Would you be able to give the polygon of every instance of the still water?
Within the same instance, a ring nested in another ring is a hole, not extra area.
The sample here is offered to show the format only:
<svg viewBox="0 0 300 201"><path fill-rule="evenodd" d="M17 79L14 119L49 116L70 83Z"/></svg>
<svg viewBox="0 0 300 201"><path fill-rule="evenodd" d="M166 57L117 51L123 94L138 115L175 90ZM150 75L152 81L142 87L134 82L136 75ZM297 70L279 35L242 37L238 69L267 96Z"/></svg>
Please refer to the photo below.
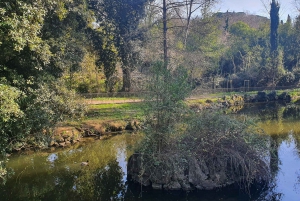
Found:
<svg viewBox="0 0 300 201"><path fill-rule="evenodd" d="M276 201L300 201L300 106L284 106L277 103L272 104L264 105L248 106L238 111L238 115L246 115L246 117L260 117L260 125L275 141L277 151L275 159L272 163L273 177L273 182L269 188L252 194L250 198L248 196L236 189L230 189L207 192L193 192L189 193L181 192L162 192L144 188L138 185L134 185L127 182L126 169L128 157L132 154L131 147L142 137L137 134L130 134L118 135L106 140L98 140L84 143L71 148L46 152L24 153L12 155L7 166L14 171L14 175L10 178L5 186L0 188L0 201L13 200L72 200L97 200L101 201L118 200L133 201L137 200L174 201L220 201L256 200L261 201L269 200ZM89 166L80 166L81 162L89 160Z"/></svg>

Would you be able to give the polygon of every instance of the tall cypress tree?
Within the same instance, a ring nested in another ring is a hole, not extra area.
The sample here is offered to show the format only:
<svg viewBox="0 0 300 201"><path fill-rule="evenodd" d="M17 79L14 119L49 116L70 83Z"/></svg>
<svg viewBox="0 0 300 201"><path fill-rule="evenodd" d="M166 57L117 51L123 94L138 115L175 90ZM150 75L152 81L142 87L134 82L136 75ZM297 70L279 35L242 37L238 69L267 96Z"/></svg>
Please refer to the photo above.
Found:
<svg viewBox="0 0 300 201"><path fill-rule="evenodd" d="M271 25L270 30L270 43L271 47L270 48L271 64L272 84L274 86L276 86L276 81L279 77L280 72L279 71L280 68L282 68L282 58L280 58L280 55L278 49L279 39L278 34L278 30L280 21L279 20L279 12L280 6L278 2L279 1L272 0L272 3L270 4L271 8L270 13Z"/></svg>
<svg viewBox="0 0 300 201"><path fill-rule="evenodd" d="M229 31L229 13L227 9L226 16L224 29L226 33L227 32Z"/></svg>
<svg viewBox="0 0 300 201"><path fill-rule="evenodd" d="M280 6L278 2L275 2L275 0L272 0L270 14L271 24L270 41L271 47L271 51L272 53L278 50L278 35L279 19L279 12Z"/></svg>

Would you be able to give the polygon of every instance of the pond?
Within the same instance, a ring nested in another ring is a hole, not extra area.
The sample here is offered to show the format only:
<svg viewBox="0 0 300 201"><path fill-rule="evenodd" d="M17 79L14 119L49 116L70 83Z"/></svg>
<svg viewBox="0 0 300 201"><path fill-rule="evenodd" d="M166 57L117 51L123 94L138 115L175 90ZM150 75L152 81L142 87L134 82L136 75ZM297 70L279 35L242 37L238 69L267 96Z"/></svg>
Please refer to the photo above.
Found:
<svg viewBox="0 0 300 201"><path fill-rule="evenodd" d="M244 193L236 189L229 189L205 192L204 191L187 193L183 192L178 192L156 191L132 184L127 182L126 167L128 158L132 153L131 147L142 137L138 134L128 134L118 135L106 140L95 140L87 141L69 149L56 150L45 152L24 152L20 154L11 155L8 165L14 172L14 173L5 186L0 187L0 200L97 200L101 201L116 200L132 201L137 200L173 201L177 200L202 201L215 201L220 200L224 201L255 200L262 201L266 200L283 201L296 201L300 200L300 106L286 106L275 103L271 104L249 105L238 111L238 115L244 115L243 118L254 117L260 117L260 125L275 141L274 145L277 151L274 158L271 162L273 181L271 187L262 191L254 191L250 198ZM89 161L89 166L81 166L81 161Z"/></svg>

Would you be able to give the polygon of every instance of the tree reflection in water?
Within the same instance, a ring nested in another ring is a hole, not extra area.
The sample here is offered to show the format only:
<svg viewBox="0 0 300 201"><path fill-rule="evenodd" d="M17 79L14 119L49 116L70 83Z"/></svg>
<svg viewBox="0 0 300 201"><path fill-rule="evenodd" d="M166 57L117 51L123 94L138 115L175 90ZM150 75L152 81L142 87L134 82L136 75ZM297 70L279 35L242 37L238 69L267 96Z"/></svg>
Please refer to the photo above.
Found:
<svg viewBox="0 0 300 201"><path fill-rule="evenodd" d="M92 200L103 200L101 201L108 200L123 200L126 191L126 187L125 184L122 179L124 174L122 170L117 161L111 161L103 168L99 169L95 171L94 175L94 179L92 180L93 190L94 191Z"/></svg>
<svg viewBox="0 0 300 201"><path fill-rule="evenodd" d="M257 191L253 190L250 198L246 195L237 189L233 189L219 190L211 192L165 192L142 188L138 185L126 183L126 159L130 154L125 146L132 146L142 136L126 135L116 136L108 140L89 143L83 146L74 147L70 150L65 149L54 153L36 153L28 155L12 156L9 162L9 166L14 169L15 175L8 181L6 186L0 186L0 201L29 200L85 201L88 200L102 201L117 200L134 201L139 200L148 201L215 201L219 200L228 201L248 200L267 201L288 201L293 200L293 196L299 197L300 187L300 111L299 106L284 106L277 104L261 105L258 107L251 106L238 112L250 117L260 117L259 121L261 126L266 132L270 134L274 141L272 145L276 151L270 162L272 166L274 179L273 184L263 191ZM81 167L79 162L90 160L89 166Z"/></svg>

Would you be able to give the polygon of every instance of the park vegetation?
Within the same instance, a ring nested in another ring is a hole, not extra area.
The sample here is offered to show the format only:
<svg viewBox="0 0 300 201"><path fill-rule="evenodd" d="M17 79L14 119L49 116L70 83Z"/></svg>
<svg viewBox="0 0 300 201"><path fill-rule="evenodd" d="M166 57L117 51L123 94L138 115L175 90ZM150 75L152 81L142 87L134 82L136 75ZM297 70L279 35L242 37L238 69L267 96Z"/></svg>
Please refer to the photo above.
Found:
<svg viewBox="0 0 300 201"><path fill-rule="evenodd" d="M13 0L0 2L0 151L2 155L0 166L0 178L5 179L6 175L5 163L6 153L11 151L14 144L34 139L42 148L53 134L53 130L58 123L71 118L77 120L84 116L86 107L77 95L84 93L130 91L140 89L144 90L150 78L154 84L149 90L160 93L146 98L149 110L158 111L157 116L150 116L151 112L146 112L148 120L161 119L150 129L155 129L155 133L159 135L154 138L158 150L163 147L163 143L170 138L169 134L174 133L171 129L185 126L177 123L173 125L174 120L192 116L187 114L175 115L180 111L188 111L183 101L193 87L208 87L208 81L214 80L213 87L222 87L227 80L232 80L232 87L242 87L245 80L250 80L250 86L295 86L299 84L300 76L299 64L300 52L300 17L293 19L289 18L284 22L279 20L280 5L274 0L270 2L271 14L270 19L258 20L254 16L243 14L242 20L232 20L235 13L212 13L211 10L218 0L160 0ZM166 115L171 115L162 119Z"/></svg>
<svg viewBox="0 0 300 201"><path fill-rule="evenodd" d="M244 119L233 119L221 113L210 110L199 113L189 109L184 100L188 96L191 91L191 86L187 83L188 75L186 70L179 67L172 72L164 67L163 63L157 63L151 72L152 76L149 86L149 92L145 100L145 109L146 119L144 133L145 131L145 137L136 148L136 152L130 157L128 167L128 174L133 181L145 186L151 186L155 189L178 190L184 190L188 191L196 189L201 190L210 190L237 184L242 188L248 192L252 185L256 183L264 184L268 183L270 176L270 170L268 160L271 150L269 146L271 139L251 121Z"/></svg>

